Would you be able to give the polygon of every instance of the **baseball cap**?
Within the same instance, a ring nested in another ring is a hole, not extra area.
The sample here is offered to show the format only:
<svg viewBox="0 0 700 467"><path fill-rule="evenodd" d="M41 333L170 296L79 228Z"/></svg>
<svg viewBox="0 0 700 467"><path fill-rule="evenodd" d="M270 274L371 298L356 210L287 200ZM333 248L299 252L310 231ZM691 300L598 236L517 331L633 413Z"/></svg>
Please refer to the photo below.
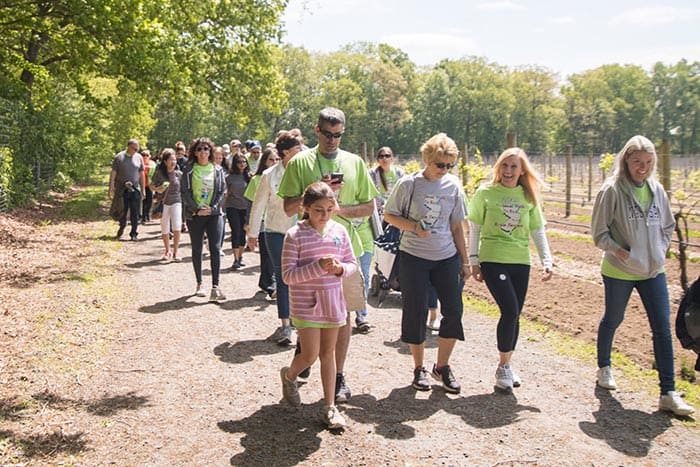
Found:
<svg viewBox="0 0 700 467"><path fill-rule="evenodd" d="M229 154L231 153L230 146L227 144L223 144L222 146L224 153L228 155Z"/></svg>

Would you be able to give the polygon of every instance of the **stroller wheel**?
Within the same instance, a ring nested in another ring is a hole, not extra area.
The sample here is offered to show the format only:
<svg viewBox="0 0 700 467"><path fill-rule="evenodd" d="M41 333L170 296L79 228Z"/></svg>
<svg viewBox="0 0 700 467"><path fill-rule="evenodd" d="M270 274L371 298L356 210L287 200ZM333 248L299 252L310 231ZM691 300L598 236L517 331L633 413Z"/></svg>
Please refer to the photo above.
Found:
<svg viewBox="0 0 700 467"><path fill-rule="evenodd" d="M371 278L369 292L370 296L377 296L380 290L380 279L378 275L374 274L373 274Z"/></svg>

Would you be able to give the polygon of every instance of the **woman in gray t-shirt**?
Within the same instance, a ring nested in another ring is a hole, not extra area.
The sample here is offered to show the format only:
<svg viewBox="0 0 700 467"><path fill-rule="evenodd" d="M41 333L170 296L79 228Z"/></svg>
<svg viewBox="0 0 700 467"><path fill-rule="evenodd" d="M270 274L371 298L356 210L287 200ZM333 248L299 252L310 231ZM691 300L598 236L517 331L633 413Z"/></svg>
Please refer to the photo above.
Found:
<svg viewBox="0 0 700 467"><path fill-rule="evenodd" d="M173 261L180 261L178 254L182 222L182 204L180 188L182 173L178 168L176 155L174 149L166 148L161 153L161 161L156 170L151 182L151 189L163 198L163 210L161 220L161 233L165 251L160 259L167 261L172 257ZM173 234L173 243L171 251L170 244L170 234L171 230Z"/></svg>
<svg viewBox="0 0 700 467"><path fill-rule="evenodd" d="M425 167L420 173L402 178L392 192L385 206L384 215L385 221L403 231L397 259L400 265L399 278L402 295L402 323L401 340L409 344L414 363L413 387L418 390L429 390L428 373L424 365L424 344L426 332L425 326L428 310L428 298L427 289L432 285L436 291L441 304L442 317L439 330L437 363L432 367L432 376L442 383L445 390L452 393L459 393L461 388L450 368L449 359L456 340L465 340L461 321L463 309L461 292L464 280L469 274L468 258L462 223L466 217L465 196L458 178L448 173L455 165L459 152L455 142L443 132L429 139L420 149Z"/></svg>

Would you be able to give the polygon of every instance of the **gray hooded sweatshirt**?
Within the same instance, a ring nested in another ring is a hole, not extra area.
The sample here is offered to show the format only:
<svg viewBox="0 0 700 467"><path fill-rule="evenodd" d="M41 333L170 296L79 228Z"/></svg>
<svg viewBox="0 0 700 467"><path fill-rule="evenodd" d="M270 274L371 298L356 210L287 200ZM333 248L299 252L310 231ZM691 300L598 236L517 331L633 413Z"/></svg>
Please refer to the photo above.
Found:
<svg viewBox="0 0 700 467"><path fill-rule="evenodd" d="M662 185L653 179L646 179L653 195L648 209L645 213L633 194L631 184L619 178L615 183L605 182L596 198L592 216L592 234L595 245L604 251L605 259L613 266L629 274L645 279L653 278L663 269L666 253L669 247L675 223L667 196ZM628 260L619 259L614 253L620 248L627 249L630 253Z"/></svg>

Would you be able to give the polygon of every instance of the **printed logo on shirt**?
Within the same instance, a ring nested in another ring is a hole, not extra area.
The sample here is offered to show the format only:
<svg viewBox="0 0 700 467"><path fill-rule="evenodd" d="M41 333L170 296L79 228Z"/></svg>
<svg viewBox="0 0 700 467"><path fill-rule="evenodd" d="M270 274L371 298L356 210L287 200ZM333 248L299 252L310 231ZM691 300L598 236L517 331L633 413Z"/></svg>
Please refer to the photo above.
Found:
<svg viewBox="0 0 700 467"><path fill-rule="evenodd" d="M648 225L660 225L660 211L657 205L654 203L651 204L646 215L638 204L633 202L629 202L627 208L627 221L641 220L645 220Z"/></svg>
<svg viewBox="0 0 700 467"><path fill-rule="evenodd" d="M507 197L508 198L504 198L502 207L503 213L507 220L499 225L502 231L506 233L511 234L516 228L520 226L521 218L521 210L526 207L516 199Z"/></svg>
<svg viewBox="0 0 700 467"><path fill-rule="evenodd" d="M431 194L425 196L423 205L427 212L422 218L421 220L423 220L427 226L432 227L436 222L440 216L442 210L442 206L440 202L442 196Z"/></svg>

